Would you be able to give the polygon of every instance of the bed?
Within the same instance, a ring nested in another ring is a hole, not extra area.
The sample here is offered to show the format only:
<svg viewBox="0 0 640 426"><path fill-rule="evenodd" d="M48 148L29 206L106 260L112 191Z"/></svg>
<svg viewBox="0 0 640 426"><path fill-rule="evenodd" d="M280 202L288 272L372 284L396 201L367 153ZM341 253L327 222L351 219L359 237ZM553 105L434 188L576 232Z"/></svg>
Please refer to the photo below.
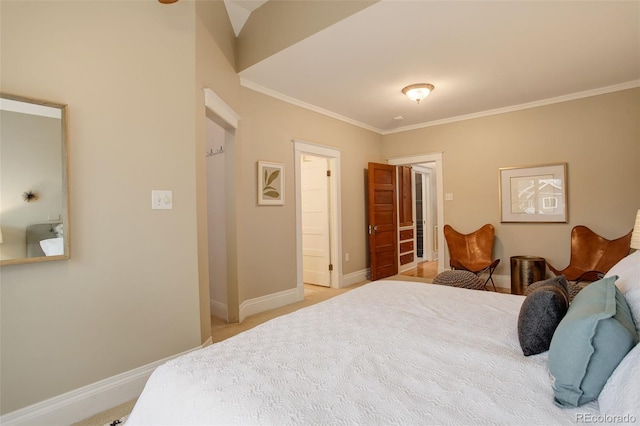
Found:
<svg viewBox="0 0 640 426"><path fill-rule="evenodd" d="M555 404L548 368L548 352L525 357L519 343L517 321L525 297L521 296L396 280L381 280L360 287L326 301L277 318L224 341L176 358L159 367L150 377L128 420L127 425L225 424L309 425L350 424L370 425L403 424L573 424L598 420L611 423L624 422L620 416L639 416L640 397L625 395L620 402L619 393L637 393L639 346L634 348L619 365L636 374L627 380L627 370L610 390L608 381L602 393L609 392L609 408L625 412L603 413L597 399L575 408L561 408ZM640 255L639 251L624 272L632 278L623 281L640 291Z"/></svg>

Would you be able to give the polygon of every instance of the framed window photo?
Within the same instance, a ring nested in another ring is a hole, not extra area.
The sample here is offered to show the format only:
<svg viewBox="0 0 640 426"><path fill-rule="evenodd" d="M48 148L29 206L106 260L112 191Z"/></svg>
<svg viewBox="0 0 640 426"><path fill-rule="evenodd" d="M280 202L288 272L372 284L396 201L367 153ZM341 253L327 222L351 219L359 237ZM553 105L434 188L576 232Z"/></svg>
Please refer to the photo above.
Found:
<svg viewBox="0 0 640 426"><path fill-rule="evenodd" d="M284 164L262 161L258 161L258 171L257 175L258 179L258 205L284 205L284 193L285 189L284 184Z"/></svg>
<svg viewBox="0 0 640 426"><path fill-rule="evenodd" d="M567 163L521 167L499 168L499 200L501 212L501 222L551 222L566 223L568 219Z"/></svg>

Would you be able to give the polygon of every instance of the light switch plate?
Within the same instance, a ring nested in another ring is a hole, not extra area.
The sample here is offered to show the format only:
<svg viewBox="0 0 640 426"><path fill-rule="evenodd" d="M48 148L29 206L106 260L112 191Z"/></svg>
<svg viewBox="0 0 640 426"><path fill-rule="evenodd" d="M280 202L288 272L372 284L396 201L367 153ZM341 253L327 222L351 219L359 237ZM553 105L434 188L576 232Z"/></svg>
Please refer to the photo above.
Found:
<svg viewBox="0 0 640 426"><path fill-rule="evenodd" d="M453 199L453 193L446 193L445 196L445 201L452 201Z"/></svg>
<svg viewBox="0 0 640 426"><path fill-rule="evenodd" d="M152 209L172 209L172 191L168 190L152 190Z"/></svg>

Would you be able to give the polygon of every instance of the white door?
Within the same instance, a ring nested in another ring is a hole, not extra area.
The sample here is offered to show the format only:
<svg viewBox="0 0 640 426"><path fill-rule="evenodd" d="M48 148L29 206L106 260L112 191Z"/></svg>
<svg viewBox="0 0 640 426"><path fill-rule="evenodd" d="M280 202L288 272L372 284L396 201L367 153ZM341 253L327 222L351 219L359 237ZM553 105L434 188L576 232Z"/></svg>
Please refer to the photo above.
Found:
<svg viewBox="0 0 640 426"><path fill-rule="evenodd" d="M328 159L303 154L301 160L301 199L302 233L303 283L330 287L331 283L330 265L329 210Z"/></svg>
<svg viewBox="0 0 640 426"><path fill-rule="evenodd" d="M416 231L416 246L417 250L422 249L422 261L432 261L438 259L437 236L437 214L436 205L437 201L435 185L435 175L432 170L433 164L427 163L413 165L416 182L420 181L420 185L416 185L416 192L420 190L421 194L416 194L416 209L420 209L420 212L416 211L416 221L420 220L423 228L420 236Z"/></svg>

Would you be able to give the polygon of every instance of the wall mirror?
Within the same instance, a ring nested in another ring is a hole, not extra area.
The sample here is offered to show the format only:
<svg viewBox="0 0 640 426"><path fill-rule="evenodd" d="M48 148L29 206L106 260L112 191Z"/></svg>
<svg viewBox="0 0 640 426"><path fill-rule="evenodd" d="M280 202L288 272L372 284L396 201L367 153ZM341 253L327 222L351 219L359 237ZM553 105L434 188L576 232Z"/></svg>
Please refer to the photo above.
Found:
<svg viewBox="0 0 640 426"><path fill-rule="evenodd" d="M19 264L68 259L70 251L67 182L67 147L65 119L65 105L4 94L0 94L0 265Z"/></svg>

